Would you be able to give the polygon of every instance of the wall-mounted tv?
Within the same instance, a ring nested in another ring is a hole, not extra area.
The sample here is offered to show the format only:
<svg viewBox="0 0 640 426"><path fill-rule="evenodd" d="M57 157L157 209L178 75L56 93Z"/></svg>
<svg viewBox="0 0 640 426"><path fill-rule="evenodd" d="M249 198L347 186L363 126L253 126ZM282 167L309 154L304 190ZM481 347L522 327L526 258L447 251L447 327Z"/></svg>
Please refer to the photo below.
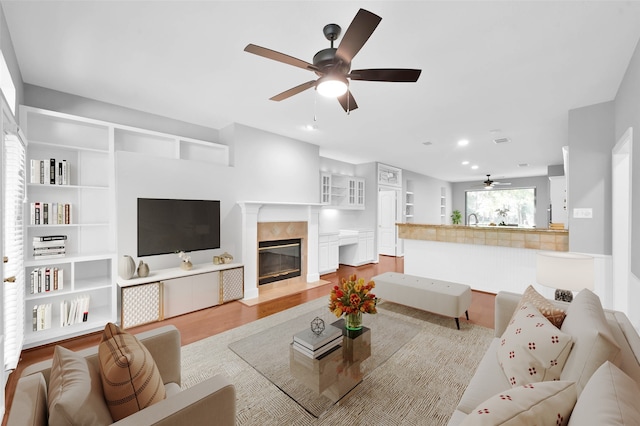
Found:
<svg viewBox="0 0 640 426"><path fill-rule="evenodd" d="M171 253L182 251L189 252L201 250L220 248L220 200L153 199L149 198L138 198L137 214L138 252L138 257Z"/></svg>

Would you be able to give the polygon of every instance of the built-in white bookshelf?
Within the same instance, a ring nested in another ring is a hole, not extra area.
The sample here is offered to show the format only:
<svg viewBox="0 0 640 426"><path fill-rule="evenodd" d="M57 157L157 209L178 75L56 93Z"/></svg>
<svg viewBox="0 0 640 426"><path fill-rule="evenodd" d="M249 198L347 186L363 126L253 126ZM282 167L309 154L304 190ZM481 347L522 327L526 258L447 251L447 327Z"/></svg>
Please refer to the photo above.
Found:
<svg viewBox="0 0 640 426"><path fill-rule="evenodd" d="M22 127L27 137L27 199L25 205L25 293L25 328L24 347L27 348L102 329L106 323L116 319L115 262L116 253L115 234L115 183L113 130L108 123L25 106L20 109ZM49 205L68 204L70 211L69 223L56 223L51 210L48 224L42 216L39 225L30 220L33 202ZM90 298L87 319L71 325L63 325L61 307L63 301L71 302L86 295ZM43 258L34 256L34 238L53 236L65 236L63 257ZM63 279L56 291L51 283L50 291L31 292L30 276L34 269L63 271ZM32 177L32 167L37 167L33 160L54 160L54 184L47 178L43 183ZM50 316L45 329L34 330L33 317L34 307L48 305ZM68 179L63 185L57 174L63 159L68 169Z"/></svg>
<svg viewBox="0 0 640 426"><path fill-rule="evenodd" d="M412 223L414 216L414 201L413 183L410 179L406 181L405 202L405 223Z"/></svg>
<svg viewBox="0 0 640 426"><path fill-rule="evenodd" d="M31 271L38 268L63 270L62 289L31 293L30 281L25 282L25 329L24 349L84 334L102 329L107 322L118 322L117 273L117 236L115 183L116 153L122 151L151 157L203 162L224 166L229 165L229 151L226 145L183 137L21 105L20 110L21 124L27 140L27 197L24 208L25 226L25 277L29 279ZM67 223L34 224L30 221L32 202L69 204L71 209L71 220ZM64 159L69 171L65 184L33 182L31 178L31 160L48 160L55 159L55 166ZM61 302L89 295L88 320L71 325L61 325ZM34 258L33 238L53 235L65 235L64 257L46 258ZM51 319L47 329L34 331L32 314L34 306L51 305Z"/></svg>

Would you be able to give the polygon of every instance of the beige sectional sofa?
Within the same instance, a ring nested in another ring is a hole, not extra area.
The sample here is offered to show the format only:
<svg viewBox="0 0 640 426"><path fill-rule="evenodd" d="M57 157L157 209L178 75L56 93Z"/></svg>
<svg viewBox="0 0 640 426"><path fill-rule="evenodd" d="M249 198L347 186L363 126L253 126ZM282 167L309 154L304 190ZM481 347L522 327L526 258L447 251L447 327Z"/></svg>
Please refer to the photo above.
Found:
<svg viewBox="0 0 640 426"><path fill-rule="evenodd" d="M165 326L153 330L135 335L138 340L151 354L159 372L166 391L166 398L112 424L119 425L210 425L215 418L215 425L235 425L235 388L225 377L218 375L187 389L181 390L181 352L179 331L173 326ZM53 361L47 360L27 367L23 372L18 383L6 426L31 425L43 426L49 423L49 410L47 397ZM98 370L98 346L74 353L83 357ZM86 411L91 409L88 403L81 401L84 405L79 415L86 415Z"/></svg>
<svg viewBox="0 0 640 426"><path fill-rule="evenodd" d="M544 301L566 311L566 318L556 334L571 336L570 351L558 377L541 385L537 383L524 386L541 392L543 387L555 387L552 395L566 394L562 404L568 407L568 414L558 414L558 424L609 424L640 424L640 362L640 337L626 316L620 312L602 309L599 298L587 289L577 295L572 304L555 301ZM513 327L515 311L525 309L519 305L523 295L507 292L499 292L495 300L495 335L449 422L449 426L473 424L496 424L484 420L491 411L496 412L503 400L509 400L524 392L509 381L504 369L509 361L499 355L507 330ZM531 418L539 422L541 414L533 411L519 421L514 415L506 424L530 424ZM535 401L529 408L539 405L539 401ZM547 412L557 409L546 407Z"/></svg>

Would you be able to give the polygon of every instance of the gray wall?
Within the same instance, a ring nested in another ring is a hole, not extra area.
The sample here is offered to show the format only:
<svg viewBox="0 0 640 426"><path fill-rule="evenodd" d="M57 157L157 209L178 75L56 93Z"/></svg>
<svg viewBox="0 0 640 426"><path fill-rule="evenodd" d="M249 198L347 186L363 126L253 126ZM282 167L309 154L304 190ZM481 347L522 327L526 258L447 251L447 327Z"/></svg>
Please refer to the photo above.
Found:
<svg viewBox="0 0 640 426"><path fill-rule="evenodd" d="M569 246L571 251L596 254L611 255L611 150L615 144L614 127L614 102L606 102L569 111L568 135L569 143L567 185L569 216ZM592 208L594 217L590 219L572 217L574 208Z"/></svg>
<svg viewBox="0 0 640 426"><path fill-rule="evenodd" d="M28 84L24 84L24 100L23 104L34 107L46 109L119 124L207 141L218 142L219 136L217 130L181 121L112 104Z"/></svg>
<svg viewBox="0 0 640 426"><path fill-rule="evenodd" d="M633 128L635 143L632 153L632 163L631 168L636 171L632 173L632 213L631 254L631 268L636 277L640 277L640 172L640 150L638 142L640 137L640 42L636 48L619 89L615 101L615 142L619 139L629 127Z"/></svg>
<svg viewBox="0 0 640 426"><path fill-rule="evenodd" d="M548 214L547 210L550 203L549 186L549 181L547 176L536 176L530 177L507 179L500 179L512 184L507 188L517 188L536 187L536 211L535 215L536 227L541 228L548 228ZM459 210L464 216L465 208L465 192L468 190L481 190L482 180L478 181L452 183L452 210ZM466 216L462 222L466 225ZM448 222L449 224L451 219L447 216Z"/></svg>
<svg viewBox="0 0 640 426"><path fill-rule="evenodd" d="M24 103L23 98L23 94L24 90L22 76L18 64L11 38L6 21L4 11L0 4L0 49L3 54L16 89L16 117L17 115L17 105L20 105Z"/></svg>

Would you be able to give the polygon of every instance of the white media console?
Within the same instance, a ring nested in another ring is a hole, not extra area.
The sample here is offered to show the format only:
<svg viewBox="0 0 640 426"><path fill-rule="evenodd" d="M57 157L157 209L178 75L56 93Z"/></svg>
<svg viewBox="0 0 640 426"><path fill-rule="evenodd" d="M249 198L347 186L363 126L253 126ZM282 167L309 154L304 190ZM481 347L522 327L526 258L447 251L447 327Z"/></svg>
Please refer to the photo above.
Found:
<svg viewBox="0 0 640 426"><path fill-rule="evenodd" d="M142 278L137 277L127 280L119 278L117 282L119 289L120 324L123 329L176 316L221 304L226 302L243 298L244 294L244 268L242 264L235 263L217 265L213 264L194 264L191 270L184 270L178 267L159 270L150 272L149 276Z"/></svg>

